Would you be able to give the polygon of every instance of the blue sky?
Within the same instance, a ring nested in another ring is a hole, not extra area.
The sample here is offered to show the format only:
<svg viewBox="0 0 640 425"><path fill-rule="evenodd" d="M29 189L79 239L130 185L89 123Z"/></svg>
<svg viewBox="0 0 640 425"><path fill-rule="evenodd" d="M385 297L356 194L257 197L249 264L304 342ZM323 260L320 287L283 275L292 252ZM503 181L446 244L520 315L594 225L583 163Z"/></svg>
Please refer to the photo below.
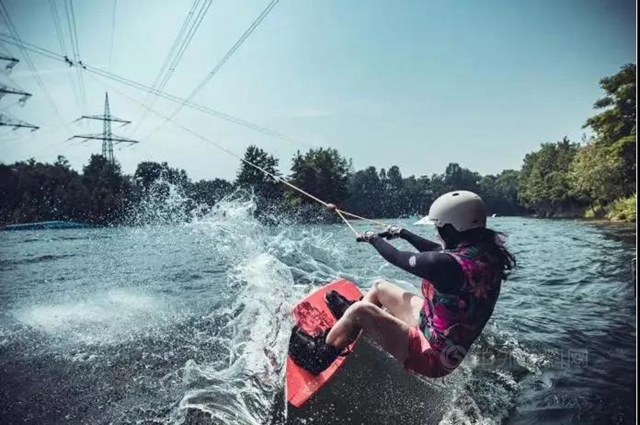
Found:
<svg viewBox="0 0 640 425"><path fill-rule="evenodd" d="M355 168L399 166L405 175L440 173L450 161L486 174L519 167L525 154L537 148L541 142L558 140L566 135L578 142L584 132L581 125L593 113L592 105L601 94L597 80L618 70L624 63L635 62L635 2L630 0L481 1L341 1L281 0L261 25L194 99L200 103L298 139L298 143L275 139L184 107L175 120L241 155L251 142L276 155L286 174L294 151L312 146L334 147L353 160ZM7 110L12 116L42 126L37 132L0 130L0 160L6 163L33 157L40 161L54 161L58 154L66 155L78 170L91 154L101 151L99 142L64 141L73 134L101 132L99 123L71 123L82 114L101 114L106 90L110 91L112 114L137 122L141 117L141 107L89 75L84 75L88 106L85 112L74 95L79 86L74 68L31 54L34 63L64 119L58 119L23 60L8 77L0 74L0 83L22 87L34 94L25 107L12 106ZM191 6L192 0L167 2L155 0L117 1L114 46L109 64L113 0L73 1L81 60L151 86ZM135 147L117 147L115 153L126 172L133 172L138 161L163 161L187 170L194 179L235 176L238 161L169 123L151 137L147 137L163 120L149 113L137 127L114 128L116 133L141 140ZM267 0L214 1L165 90L185 97L206 75L267 5ZM60 53L47 0L2 0L23 40ZM160 99L152 107L165 115L173 111L176 104ZM107 82L138 100L146 100L145 93ZM64 0L55 0L66 32ZM11 104L9 96L0 100L0 111ZM22 58L13 45L0 48ZM1 21L0 31L7 33L6 25Z"/></svg>

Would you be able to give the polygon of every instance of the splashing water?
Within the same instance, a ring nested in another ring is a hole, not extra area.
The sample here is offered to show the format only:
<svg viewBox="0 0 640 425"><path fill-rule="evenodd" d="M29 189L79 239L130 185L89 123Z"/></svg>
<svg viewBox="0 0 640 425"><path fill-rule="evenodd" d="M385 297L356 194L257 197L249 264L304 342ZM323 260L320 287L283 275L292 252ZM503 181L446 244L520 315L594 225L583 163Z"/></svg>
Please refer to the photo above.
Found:
<svg viewBox="0 0 640 425"><path fill-rule="evenodd" d="M235 314L217 334L229 349L228 357L214 364L200 365L190 360L185 367L183 378L188 386L195 384L196 389L188 390L179 405L181 415L189 408L197 408L207 412L214 418L227 423L258 423L256 416L263 419L270 412L272 400L263 397L264 393L273 394L281 381L282 355L289 332L286 319L295 295L292 276L287 267L268 254L262 254L241 264L234 279L243 289L227 312L221 314ZM203 382L206 388L201 389Z"/></svg>
<svg viewBox="0 0 640 425"><path fill-rule="evenodd" d="M135 218L136 227L15 233L1 235L0 338L0 367L3 383L0 393L0 413L10 423L30 418L39 423L79 422L86 423L221 423L262 424L270 421L274 411L282 410L283 366L291 322L290 313L293 303L318 285L341 276L352 279L365 289L378 276L395 279L408 289L416 286L411 276L387 265L366 245L355 244L348 229L340 225L304 225L293 223L267 227L254 218L255 203L237 193L210 209L197 207L178 188L170 187L144 201ZM623 319L634 311L625 304L626 290L619 285L624 272L601 274L600 269L581 263L603 232L565 221L559 231L549 232L558 222L495 218L497 228L510 234L514 250L523 260L524 267L505 285L494 318L459 369L444 380L418 380L418 385L437 392L439 399L424 399L426 407L435 402L444 407L441 424L501 423L515 416L523 423L557 415L559 421L581 418L584 411L601 420L604 410L615 410L619 422L632 421L625 408L608 399L601 389L608 384L622 399L629 393L627 381L595 380L599 373L607 376L606 365L598 362L597 354L612 344L593 334L616 331L618 367L634 367L633 341L619 335L635 335L635 329ZM361 357L364 385L355 377L344 376L344 391L363 397L347 411L334 411L334 421L357 420L364 409L394 411L394 403L408 396L401 385L406 375L393 375L385 362L374 357ZM582 369L557 369L548 348L570 347L573 343L586 345L594 359L587 382ZM541 233L549 244L568 245L560 234L579 234L570 247L575 253L560 264L531 248ZM588 292L597 293L603 305L599 315L580 311L580 321L571 322L565 315L565 304L578 305ZM575 383L575 390L558 393L554 403L548 396L561 382ZM613 240L608 250L626 261L628 247ZM393 413L405 423L424 423L407 409ZM375 388L377 377L395 376L387 388ZM547 337L553 333L555 339L550 347Z"/></svg>

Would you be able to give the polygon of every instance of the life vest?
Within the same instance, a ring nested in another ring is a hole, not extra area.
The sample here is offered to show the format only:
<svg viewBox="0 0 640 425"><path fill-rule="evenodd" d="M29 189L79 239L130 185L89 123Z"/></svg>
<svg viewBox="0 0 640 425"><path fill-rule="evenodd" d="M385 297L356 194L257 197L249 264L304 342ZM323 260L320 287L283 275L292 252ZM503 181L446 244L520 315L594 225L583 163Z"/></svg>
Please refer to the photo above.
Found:
<svg viewBox="0 0 640 425"><path fill-rule="evenodd" d="M458 354L464 355L475 339L479 336L492 313L500 291L501 281L499 273L493 269L481 251L473 245L462 245L452 250L444 251L455 259L461 266L464 276L464 281L461 288L454 294L441 293L427 280L422 280L422 292L425 300L421 314L420 328L428 340L432 349L441 352L449 347L455 347Z"/></svg>

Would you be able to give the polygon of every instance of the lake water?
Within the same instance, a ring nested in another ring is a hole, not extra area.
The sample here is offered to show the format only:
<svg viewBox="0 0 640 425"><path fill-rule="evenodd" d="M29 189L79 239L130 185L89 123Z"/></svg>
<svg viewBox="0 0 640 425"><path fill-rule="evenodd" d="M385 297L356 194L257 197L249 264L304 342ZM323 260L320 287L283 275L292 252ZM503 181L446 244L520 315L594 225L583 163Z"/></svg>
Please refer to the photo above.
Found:
<svg viewBox="0 0 640 425"><path fill-rule="evenodd" d="M146 227L12 232L0 232L0 415L2 423L317 423L597 423L635 423L635 300L630 264L635 255L635 227L601 226L581 222L509 218L490 218L490 226L509 234L508 245L518 257L518 268L503 289L492 320L460 368L443 380L426 380L405 373L385 354L365 342L321 396L300 412L285 409L283 399L283 362L291 324L291 304L314 288L339 276L349 278L365 289L381 276L417 291L418 280L384 262L369 245L357 244L346 225L284 225L268 228L252 218L252 202L229 201L205 217L189 224L160 224ZM433 238L433 228L400 221L413 231Z"/></svg>

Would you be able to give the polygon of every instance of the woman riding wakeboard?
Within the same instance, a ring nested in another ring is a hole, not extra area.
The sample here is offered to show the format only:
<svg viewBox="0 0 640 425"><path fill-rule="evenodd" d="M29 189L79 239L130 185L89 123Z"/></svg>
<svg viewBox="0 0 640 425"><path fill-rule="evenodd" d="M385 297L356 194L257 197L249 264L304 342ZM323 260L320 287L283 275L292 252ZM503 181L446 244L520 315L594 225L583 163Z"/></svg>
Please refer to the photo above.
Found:
<svg viewBox="0 0 640 425"><path fill-rule="evenodd" d="M315 374L321 373L354 341L362 330L408 369L428 377L441 377L450 373L459 365L474 341L481 333L493 311L503 282L515 265L515 258L504 246L504 235L486 228L487 208L479 196L469 191L454 191L441 196L431 205L428 218L433 222L444 245L425 239L397 226L390 226L379 235L369 231L363 233L357 238L357 242L368 242L390 263L422 279L420 296L384 280L378 280L363 298L355 302L347 300L335 291L327 292L326 301L338 322L327 332L314 337L295 327L290 340L289 353L294 363ZM419 252L399 251L386 240L403 238Z"/></svg>

